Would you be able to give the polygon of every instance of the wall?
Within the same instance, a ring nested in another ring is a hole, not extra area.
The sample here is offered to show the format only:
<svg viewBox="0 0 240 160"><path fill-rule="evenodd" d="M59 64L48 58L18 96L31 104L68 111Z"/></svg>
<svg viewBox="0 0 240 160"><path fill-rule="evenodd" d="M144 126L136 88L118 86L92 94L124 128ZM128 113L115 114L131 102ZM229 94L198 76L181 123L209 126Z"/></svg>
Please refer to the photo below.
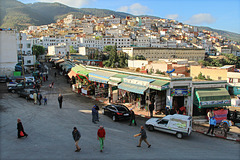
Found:
<svg viewBox="0 0 240 160"><path fill-rule="evenodd" d="M201 68L201 66L191 66L190 69L190 75L193 79L196 75L196 78L200 73L201 71L202 75L203 75L207 78L209 77L210 79L215 80L227 80L227 69L221 69L218 67L212 68L214 67L210 68L206 67L205 68ZM221 77L221 79L218 78Z"/></svg>
<svg viewBox="0 0 240 160"><path fill-rule="evenodd" d="M5 75L10 76L14 73L11 72L15 71L15 66L17 63L17 43L16 32L12 30L8 31L0 31L0 75Z"/></svg>
<svg viewBox="0 0 240 160"><path fill-rule="evenodd" d="M148 63L148 61L146 60L128 60L128 67L131 68L140 68L141 70L141 68L146 66Z"/></svg>
<svg viewBox="0 0 240 160"><path fill-rule="evenodd" d="M151 60L166 59L175 58L182 59L186 59L192 61L196 61L203 60L205 56L205 50L203 49L189 49L171 48L153 48L146 47L142 48L138 47L132 47L128 48L122 48L122 51L127 53L130 57L133 57L137 55L142 55L147 59Z"/></svg>

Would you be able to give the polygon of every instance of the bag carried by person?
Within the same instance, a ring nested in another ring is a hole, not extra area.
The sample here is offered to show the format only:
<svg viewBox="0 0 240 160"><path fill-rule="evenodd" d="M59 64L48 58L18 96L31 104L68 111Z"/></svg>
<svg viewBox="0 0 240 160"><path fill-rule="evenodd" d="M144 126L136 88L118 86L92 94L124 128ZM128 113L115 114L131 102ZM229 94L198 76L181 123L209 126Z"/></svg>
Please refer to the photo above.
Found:
<svg viewBox="0 0 240 160"><path fill-rule="evenodd" d="M23 131L20 131L20 136L23 137L24 135Z"/></svg>

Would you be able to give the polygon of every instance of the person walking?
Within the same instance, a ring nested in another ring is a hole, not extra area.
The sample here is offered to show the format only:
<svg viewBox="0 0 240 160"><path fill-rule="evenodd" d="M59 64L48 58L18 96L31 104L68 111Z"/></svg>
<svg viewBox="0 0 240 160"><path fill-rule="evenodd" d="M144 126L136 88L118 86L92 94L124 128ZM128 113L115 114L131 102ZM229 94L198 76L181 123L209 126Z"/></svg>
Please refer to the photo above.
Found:
<svg viewBox="0 0 240 160"><path fill-rule="evenodd" d="M151 146L152 145L148 143L147 138L146 131L145 131L143 126L141 126L141 129L139 134L135 135L135 137L140 136L141 136L139 140L139 143L137 147L141 147L141 144L143 140L148 146L149 149Z"/></svg>
<svg viewBox="0 0 240 160"><path fill-rule="evenodd" d="M129 125L130 127L133 123L136 127L137 123L136 125L135 114L134 112L131 108L130 111L130 121Z"/></svg>
<svg viewBox="0 0 240 160"><path fill-rule="evenodd" d="M92 109L92 121L95 125L96 124L97 116L97 112L95 104Z"/></svg>
<svg viewBox="0 0 240 160"><path fill-rule="evenodd" d="M39 104L40 106L41 104L42 97L41 93L38 93L37 99Z"/></svg>
<svg viewBox="0 0 240 160"><path fill-rule="evenodd" d="M37 104L37 93L35 91L33 95L34 103L35 104Z"/></svg>
<svg viewBox="0 0 240 160"><path fill-rule="evenodd" d="M55 72L54 74L56 78L57 74L57 73Z"/></svg>
<svg viewBox="0 0 240 160"><path fill-rule="evenodd" d="M59 93L58 99L59 105L60 110L62 107L63 96L60 94Z"/></svg>
<svg viewBox="0 0 240 160"><path fill-rule="evenodd" d="M47 105L47 100L46 95L43 100L44 100L44 105Z"/></svg>
<svg viewBox="0 0 240 160"><path fill-rule="evenodd" d="M76 149L75 152L79 152L81 149L78 145L79 140L81 137L81 135L79 131L78 131L76 127L74 127L72 133L73 138L75 142Z"/></svg>
<svg viewBox="0 0 240 160"><path fill-rule="evenodd" d="M214 116L210 118L209 123L210 124L207 134L209 134L212 129L211 135L214 136L214 128L216 125L216 121Z"/></svg>
<svg viewBox="0 0 240 160"><path fill-rule="evenodd" d="M100 122L99 121L99 109L98 105L95 104L96 116L96 121Z"/></svg>
<svg viewBox="0 0 240 160"><path fill-rule="evenodd" d="M104 142L106 133L104 127L102 126L100 126L98 130L97 135L98 136L97 139L99 140L100 144L100 152L102 152L104 147Z"/></svg>
<svg viewBox="0 0 240 160"><path fill-rule="evenodd" d="M232 115L232 119L235 124L237 120L237 111L235 109Z"/></svg>
<svg viewBox="0 0 240 160"><path fill-rule="evenodd" d="M150 117L154 117L153 116L154 105L152 101L150 101L149 108L150 113Z"/></svg>
<svg viewBox="0 0 240 160"><path fill-rule="evenodd" d="M209 122L211 118L212 117L214 116L213 110L212 112L212 109L208 111L207 115Z"/></svg>
<svg viewBox="0 0 240 160"><path fill-rule="evenodd" d="M25 133L22 123L20 119L17 119L17 126L18 134L18 138L25 137L23 136L27 137L29 135Z"/></svg>

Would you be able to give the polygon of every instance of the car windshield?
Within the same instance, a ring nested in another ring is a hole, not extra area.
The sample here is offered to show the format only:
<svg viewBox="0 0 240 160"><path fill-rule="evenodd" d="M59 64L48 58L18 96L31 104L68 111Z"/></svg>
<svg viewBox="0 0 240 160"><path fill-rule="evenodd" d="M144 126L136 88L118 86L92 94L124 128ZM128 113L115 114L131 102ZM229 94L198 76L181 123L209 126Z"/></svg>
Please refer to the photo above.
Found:
<svg viewBox="0 0 240 160"><path fill-rule="evenodd" d="M116 106L117 110L120 111L128 111L126 107L122 106Z"/></svg>

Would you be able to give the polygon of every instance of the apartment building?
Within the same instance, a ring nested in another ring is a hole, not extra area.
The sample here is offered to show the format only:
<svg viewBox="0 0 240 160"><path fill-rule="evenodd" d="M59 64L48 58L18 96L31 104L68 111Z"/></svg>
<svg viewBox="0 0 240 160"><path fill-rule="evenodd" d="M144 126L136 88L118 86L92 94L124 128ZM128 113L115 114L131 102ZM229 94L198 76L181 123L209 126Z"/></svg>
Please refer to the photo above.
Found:
<svg viewBox="0 0 240 160"><path fill-rule="evenodd" d="M3 75L12 76L13 71L15 71L15 66L17 63L18 62L17 57L17 42L16 31L12 30L8 30L2 29L0 31L0 75Z"/></svg>
<svg viewBox="0 0 240 160"><path fill-rule="evenodd" d="M132 43L132 39L129 37L106 37L102 38L103 49L105 46L111 45L113 46L113 45L117 44L117 48L119 49L123 47L130 47Z"/></svg>
<svg viewBox="0 0 240 160"><path fill-rule="evenodd" d="M122 48L122 51L128 54L129 57L134 57L137 55L142 55L146 58L150 60L167 59L175 58L182 59L186 59L190 61L196 61L203 60L205 56L205 50L203 49L197 49L179 48L166 48L140 47L131 47L127 48Z"/></svg>
<svg viewBox="0 0 240 160"><path fill-rule="evenodd" d="M24 55L28 54L28 55L32 54L32 45L33 45L31 41L31 39L30 41L25 33L16 33L17 41L17 53L20 54L22 53Z"/></svg>

